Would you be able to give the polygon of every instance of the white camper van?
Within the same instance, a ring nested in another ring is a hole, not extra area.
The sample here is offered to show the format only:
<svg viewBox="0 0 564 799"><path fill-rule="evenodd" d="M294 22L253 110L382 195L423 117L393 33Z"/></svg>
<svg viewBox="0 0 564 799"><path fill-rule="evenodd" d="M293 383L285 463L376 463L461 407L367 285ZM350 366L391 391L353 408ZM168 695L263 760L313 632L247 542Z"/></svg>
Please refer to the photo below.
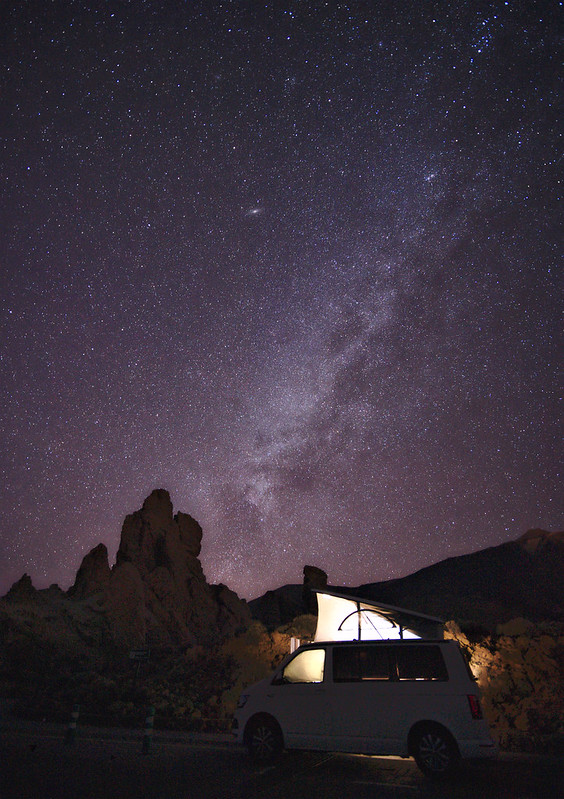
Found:
<svg viewBox="0 0 564 799"><path fill-rule="evenodd" d="M245 690L240 699L234 722L234 732L255 759L272 759L283 749L309 749L368 754L413 756L421 770L430 775L447 774L461 758L492 757L497 751L482 714L477 686L458 646L453 640L407 640L320 642L303 646L287 657L272 676Z"/></svg>

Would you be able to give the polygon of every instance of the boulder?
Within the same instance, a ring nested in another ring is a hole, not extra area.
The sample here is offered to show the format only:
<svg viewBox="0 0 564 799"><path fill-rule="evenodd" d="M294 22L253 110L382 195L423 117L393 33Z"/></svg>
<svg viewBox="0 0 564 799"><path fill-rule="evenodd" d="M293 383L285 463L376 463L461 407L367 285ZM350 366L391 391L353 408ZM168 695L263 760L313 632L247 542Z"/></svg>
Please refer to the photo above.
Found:
<svg viewBox="0 0 564 799"><path fill-rule="evenodd" d="M312 590L316 588L323 589L327 587L328 576L326 572L319 568L314 566L306 565L303 570L304 577L302 595L303 612L314 615L317 611L317 598L315 594Z"/></svg>
<svg viewBox="0 0 564 799"><path fill-rule="evenodd" d="M504 624L497 625L497 633L501 636L511 636L515 637L529 634L534 627L533 623L526 619L518 617Z"/></svg>
<svg viewBox="0 0 564 799"><path fill-rule="evenodd" d="M328 574L320 568L315 566L305 565L303 571L304 578L303 582L305 587L312 588L317 588L322 589L327 588L328 580Z"/></svg>

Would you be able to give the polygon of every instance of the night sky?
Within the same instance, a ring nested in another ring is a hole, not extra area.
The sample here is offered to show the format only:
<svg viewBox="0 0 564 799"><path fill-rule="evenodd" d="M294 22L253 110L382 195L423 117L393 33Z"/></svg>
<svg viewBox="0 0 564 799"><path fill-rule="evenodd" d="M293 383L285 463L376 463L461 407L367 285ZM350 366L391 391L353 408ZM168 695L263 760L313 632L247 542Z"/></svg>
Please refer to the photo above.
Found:
<svg viewBox="0 0 564 799"><path fill-rule="evenodd" d="M515 539L531 527L564 528L558 395L561 296L558 191L562 165L558 136L560 2L406 2L71 2L21 0L2 4L2 153L0 319L0 594L26 571L38 587L71 585L83 555L104 541L113 564L123 521L155 487L169 489L175 509L192 514L204 528L202 563L209 582L224 582L246 599L301 577L306 562L324 568L333 584L352 585L402 576L439 560Z"/></svg>

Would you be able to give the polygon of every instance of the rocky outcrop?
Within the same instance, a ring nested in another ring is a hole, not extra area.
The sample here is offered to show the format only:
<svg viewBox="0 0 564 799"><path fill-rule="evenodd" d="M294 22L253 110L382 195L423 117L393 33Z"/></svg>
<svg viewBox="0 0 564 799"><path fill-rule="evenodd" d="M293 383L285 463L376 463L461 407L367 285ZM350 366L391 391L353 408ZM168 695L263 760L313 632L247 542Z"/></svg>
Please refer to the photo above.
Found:
<svg viewBox="0 0 564 799"><path fill-rule="evenodd" d="M356 596L398 607L409 608L435 617L475 623L492 630L499 624L517 617L526 617L534 622L547 621L564 622L564 533L532 529L516 540L469 554L447 559L402 578L350 588L335 586L336 590L348 592ZM285 585L249 602L253 616L271 630L302 613L317 613L317 607L311 588L322 588L327 586L325 573L316 567L305 566L303 585Z"/></svg>
<svg viewBox="0 0 564 799"><path fill-rule="evenodd" d="M4 599L8 602L15 604L20 603L36 602L39 597L37 590L33 586L31 578L28 574L24 574L9 590Z"/></svg>
<svg viewBox="0 0 564 799"><path fill-rule="evenodd" d="M556 549L564 544L564 532L550 532L540 529L531 529L518 539L517 543L525 550L530 553L547 550Z"/></svg>
<svg viewBox="0 0 564 799"><path fill-rule="evenodd" d="M173 518L173 506L167 491L158 488L144 502L141 510L127 516L123 524L120 542L116 560L116 567L125 562L133 562L142 576L146 577L159 567L164 567L172 573L186 569L188 563L201 572L197 559L201 549L202 528L190 515L178 512Z"/></svg>
<svg viewBox="0 0 564 799"><path fill-rule="evenodd" d="M325 571L315 566L305 565L303 571L304 578L303 581L304 587L311 589L319 588L320 589L326 588L328 583L328 576Z"/></svg>
<svg viewBox="0 0 564 799"><path fill-rule="evenodd" d="M211 646L244 629L250 620L250 613L246 603L226 587L208 585L199 558L203 529L189 514L178 512L175 516L168 491L157 489L145 500L141 509L125 518L115 565L110 569L106 546L100 543L84 557L73 586L66 595L59 590L36 591L26 574L14 585L2 602L10 604L12 624L17 626L18 613L25 615L32 627L37 616L37 632L40 637L49 637L51 628L64 637L70 628L74 636L92 643L96 640L109 641L117 648ZM42 607L41 615L29 609L39 603ZM64 616L66 627L59 623ZM99 637L92 633L99 629ZM52 618L51 626L45 621Z"/></svg>
<svg viewBox="0 0 564 799"><path fill-rule="evenodd" d="M470 664L481 690L484 713L501 747L505 749L560 752L564 741L564 626L554 622L533 623L523 618L517 618L498 626L493 635L477 636L463 632L455 622L447 622L445 637L455 639L467 653Z"/></svg>
<svg viewBox="0 0 564 799"><path fill-rule="evenodd" d="M327 587L328 577L326 572L319 568L314 566L306 565L303 570L304 579L303 580L303 588L302 595L304 608L309 614L313 614L317 613L317 600L313 589L323 589Z"/></svg>
<svg viewBox="0 0 564 799"><path fill-rule="evenodd" d="M145 647L147 643L147 611L145 599L145 588L140 573L134 565L127 562L115 568L106 588L99 598L99 604L108 622L113 640L128 649L141 647ZM162 642L168 643L169 636L163 631Z"/></svg>
<svg viewBox="0 0 564 799"><path fill-rule="evenodd" d="M101 543L92 550L85 556L79 569L73 586L69 590L68 594L76 599L83 599L91 595L107 588L111 576L111 572L108 560L108 552L106 546Z"/></svg>
<svg viewBox="0 0 564 799"><path fill-rule="evenodd" d="M198 556L201 549L202 530L198 522L186 513L173 514L173 506L167 491L160 489L152 492L139 510L125 518L115 565L110 578L105 607L113 618L120 618L119 626L122 634L128 634L152 645L174 644L178 645L213 644L243 628L251 618L246 604L224 586L210 586L207 582ZM126 605L130 607L129 615L121 612ZM144 609L143 623L140 617L140 608ZM127 617L130 621L129 627L124 623Z"/></svg>

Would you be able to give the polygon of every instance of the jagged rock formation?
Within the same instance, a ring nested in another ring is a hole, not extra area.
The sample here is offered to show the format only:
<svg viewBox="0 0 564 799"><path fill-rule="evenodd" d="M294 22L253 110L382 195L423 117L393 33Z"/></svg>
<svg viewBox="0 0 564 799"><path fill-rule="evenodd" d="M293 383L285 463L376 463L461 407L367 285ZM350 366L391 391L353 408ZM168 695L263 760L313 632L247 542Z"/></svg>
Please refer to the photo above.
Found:
<svg viewBox="0 0 564 799"><path fill-rule="evenodd" d="M32 602L36 600L38 591L34 587L30 576L26 573L13 585L5 596L5 600L11 603L26 602Z"/></svg>
<svg viewBox="0 0 564 799"><path fill-rule="evenodd" d="M317 588L321 589L327 587L328 577L327 573L318 567L314 566L306 565L303 570L304 580L303 579L304 588L310 589Z"/></svg>
<svg viewBox="0 0 564 799"><path fill-rule="evenodd" d="M198 556L201 550L202 528L190 515L179 512L174 517L172 503L168 491L156 490L145 500L142 509L126 517L123 526L116 564L110 578L106 603L108 611L124 635L129 626L140 638L144 632L147 643L211 644L235 632L248 624L249 616L246 604L225 586L213 587L207 584ZM139 616L140 598L144 609L144 617ZM128 615L122 612L129 605L131 610ZM120 617L115 616L119 608Z"/></svg>
<svg viewBox="0 0 564 799"><path fill-rule="evenodd" d="M83 706L98 715L102 706L110 719L130 713L131 669L124 668L130 648L149 646L160 651L154 660L160 676L153 678L151 701L177 723L179 710L197 720L232 711L241 687L265 675L288 649L291 635L307 640L315 630L315 616L304 616L312 590L327 585L327 574L317 567L305 566L303 584L283 586L250 603L255 617L261 618L271 631L250 620L249 607L225 586L207 584L199 559L202 531L197 522L185 513L174 514L168 492L157 490L146 499L142 508L125 519L115 566L109 567L107 549L102 543L85 556L72 587L66 594L57 585L38 592L25 574L0 601L0 696L18 698L21 712L52 713L54 692L67 720L69 703L76 702L77 691ZM447 637L455 637L467 651L484 696L484 711L503 748L553 750L562 742L564 646L563 606L564 534L532 529L517 541L442 562L402 579L351 589L351 593L465 622L447 624ZM206 649L199 645L221 643L221 647Z"/></svg>
<svg viewBox="0 0 564 799"><path fill-rule="evenodd" d="M160 489L152 492L139 510L125 518L115 565L110 569L107 548L101 543L84 557L73 585L66 596L56 587L37 592L26 574L0 602L0 620L3 602L6 613L17 627L17 610L29 620L35 618L38 636L49 636L49 617L52 630L76 646L80 641L102 645L104 641L123 648L203 645L211 646L245 628L250 620L250 613L245 602L227 587L208 585L198 557L201 548L202 528L190 515L179 512L175 516L168 491ZM32 607L42 608L33 616Z"/></svg>
<svg viewBox="0 0 564 799"><path fill-rule="evenodd" d="M107 588L110 578L111 572L108 560L108 552L106 546L101 542L85 556L79 569L76 576L74 585L69 590L68 595L76 599L83 599L97 592Z"/></svg>

